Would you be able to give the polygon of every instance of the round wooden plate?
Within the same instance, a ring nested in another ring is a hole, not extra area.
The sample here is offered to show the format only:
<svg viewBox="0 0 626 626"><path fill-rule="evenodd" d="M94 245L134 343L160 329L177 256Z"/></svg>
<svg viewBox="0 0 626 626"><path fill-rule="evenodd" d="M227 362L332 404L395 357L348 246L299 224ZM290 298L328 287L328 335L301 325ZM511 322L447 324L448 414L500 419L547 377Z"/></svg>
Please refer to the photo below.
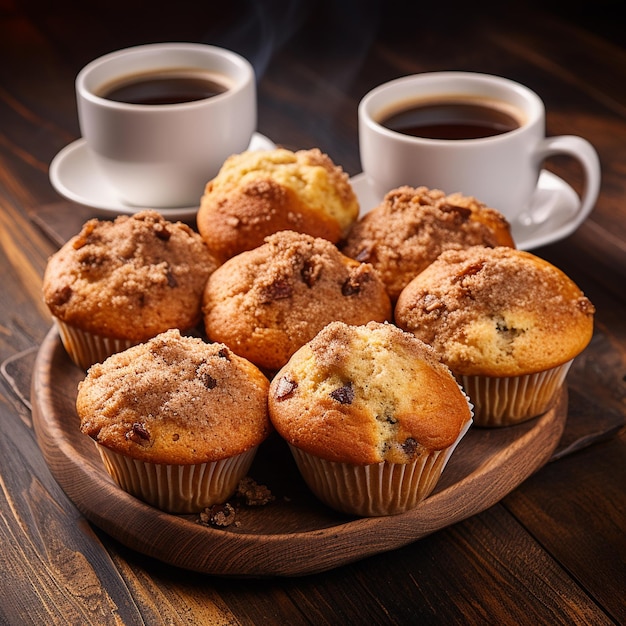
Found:
<svg viewBox="0 0 626 626"><path fill-rule="evenodd" d="M321 572L372 555L404 546L440 529L487 509L515 488L549 459L563 432L567 413L567 393L564 389L555 408L541 416L518 426L496 429L470 429L453 454L434 492L414 510L395 516L368 518L349 517L330 510L313 497L301 479L284 443L275 435L262 445L249 474L257 481L266 485L276 497L275 502L259 507L237 506L237 524L224 528L208 527L199 523L197 516L176 516L159 511L122 491L107 474L92 440L80 433L75 404L77 384L85 375L68 358L54 327L42 343L35 364L31 394L35 432L44 457L56 480L86 518L126 546L167 563L191 570L216 575L248 577L292 576Z"/></svg>

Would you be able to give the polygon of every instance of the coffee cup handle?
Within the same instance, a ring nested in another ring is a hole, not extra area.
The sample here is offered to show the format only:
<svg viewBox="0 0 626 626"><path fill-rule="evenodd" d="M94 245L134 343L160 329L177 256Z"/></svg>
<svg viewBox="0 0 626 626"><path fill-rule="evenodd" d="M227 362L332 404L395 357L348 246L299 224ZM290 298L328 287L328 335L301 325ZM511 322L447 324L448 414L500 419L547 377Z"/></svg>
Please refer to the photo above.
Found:
<svg viewBox="0 0 626 626"><path fill-rule="evenodd" d="M579 161L583 168L585 183L577 209L570 217L568 222L576 229L586 218L593 208L599 194L601 178L601 173L599 157L594 147L584 138L572 135L563 135L545 138L539 145L535 153L537 165L539 171L544 160L551 156L560 155L568 155ZM537 224L544 222L550 217L551 211L539 208L535 210L531 208L529 216L531 222Z"/></svg>

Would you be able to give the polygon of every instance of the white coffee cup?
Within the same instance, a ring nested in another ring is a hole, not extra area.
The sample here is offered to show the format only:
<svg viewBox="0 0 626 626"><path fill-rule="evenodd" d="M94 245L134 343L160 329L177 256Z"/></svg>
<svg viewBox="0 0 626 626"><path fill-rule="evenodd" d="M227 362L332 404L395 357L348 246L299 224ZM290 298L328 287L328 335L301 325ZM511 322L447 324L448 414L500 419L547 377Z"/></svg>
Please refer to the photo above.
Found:
<svg viewBox="0 0 626 626"><path fill-rule="evenodd" d="M187 43L159 43L138 46L117 51L96 59L82 69L75 80L81 133L101 174L124 202L136 206L156 208L188 207L198 205L206 183L215 176L226 158L247 148L255 131L257 119L255 72L248 61L232 51L210 45ZM182 75L211 79L225 87L223 93L200 99L170 104L141 104L115 101L106 95L113 85L130 82L150 76L178 76Z"/></svg>
<svg viewBox="0 0 626 626"><path fill-rule="evenodd" d="M517 222L524 225L540 224L549 218L552 208L533 203L543 162L551 155L568 155L578 160L582 166L585 178L585 187L575 212L565 218L570 223L580 224L591 211L598 196L601 176L598 156L592 145L581 137L569 135L545 138L545 107L539 96L523 85L501 77L469 72L434 72L406 76L381 85L369 92L361 101L358 110L360 155L362 167L374 197L381 199L390 190L403 185L437 188L449 193L457 192L474 197L504 214L514 227ZM516 118L517 128L492 136L468 139L436 139L414 136L386 128L382 122L395 113L420 104L443 101L461 101L500 107Z"/></svg>

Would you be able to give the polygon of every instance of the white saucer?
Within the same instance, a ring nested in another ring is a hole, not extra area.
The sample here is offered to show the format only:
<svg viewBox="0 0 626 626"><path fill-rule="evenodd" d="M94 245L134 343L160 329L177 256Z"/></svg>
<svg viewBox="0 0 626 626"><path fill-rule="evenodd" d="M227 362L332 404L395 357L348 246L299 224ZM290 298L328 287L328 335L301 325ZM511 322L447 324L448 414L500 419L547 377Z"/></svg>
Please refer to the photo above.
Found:
<svg viewBox="0 0 626 626"><path fill-rule="evenodd" d="M519 222L511 224L511 231L517 247L523 250L530 250L563 239L574 231L579 225L579 221L571 219L581 202L577 194L564 180L546 170L542 170L540 175L534 203L536 210L548 209L552 211L549 218L539 224L526 225ZM380 199L375 196L362 172L350 179L353 188L358 197L361 208L361 215L365 214L380 203Z"/></svg>
<svg viewBox="0 0 626 626"><path fill-rule="evenodd" d="M59 194L70 200L93 209L95 215L132 214L149 207L140 207L127 204L118 198L114 190L101 176L84 139L80 138L64 148L55 156L50 165L49 174L51 183ZM188 220L194 218L199 206L175 208L159 208L158 211L167 219ZM263 135L255 132L248 149L253 150L274 149L276 144Z"/></svg>

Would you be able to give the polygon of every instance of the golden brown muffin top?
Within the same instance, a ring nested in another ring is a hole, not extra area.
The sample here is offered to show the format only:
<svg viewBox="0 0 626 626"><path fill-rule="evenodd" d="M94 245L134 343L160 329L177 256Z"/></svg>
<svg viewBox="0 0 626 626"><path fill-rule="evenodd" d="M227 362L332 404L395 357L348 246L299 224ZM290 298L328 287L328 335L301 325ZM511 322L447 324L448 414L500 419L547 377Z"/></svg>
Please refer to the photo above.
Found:
<svg viewBox="0 0 626 626"><path fill-rule="evenodd" d="M415 188L404 186L388 192L381 204L365 215L352 227L342 248L343 252L353 258L371 263L385 282L391 299L395 301L408 282L429 265L445 249L458 249L475 245L495 246L502 245L514 247L509 225L503 215L472 197L464 196L459 193L447 195L442 191L425 187Z"/></svg>
<svg viewBox="0 0 626 626"><path fill-rule="evenodd" d="M79 386L76 404L82 431L100 444L118 453L143 461L170 464L193 464L216 461L242 453L261 443L271 431L267 409L268 380L256 367L221 344L208 344L200 339L181 336L178 330L172 329L146 342L111 356L101 364L93 365Z"/></svg>
<svg viewBox="0 0 626 626"><path fill-rule="evenodd" d="M212 249L216 251L222 261L263 244L263 237L282 230L293 230L324 238L336 243L345 234L358 216L359 208L358 201L349 181L348 175L326 155L317 148L293 152L283 148L263 151L249 151L228 157L215 178L207 183L197 218L199 232Z"/></svg>
<svg viewBox="0 0 626 626"><path fill-rule="evenodd" d="M184 223L167 221L156 211L143 211L131 216L119 216L113 221L93 219L85 223L80 233L72 238L49 259L43 282L44 299L54 316L85 331L107 337L141 341L172 327L188 330L200 321L201 295L208 277L218 264L199 235Z"/></svg>
<svg viewBox="0 0 626 626"><path fill-rule="evenodd" d="M364 326L349 326L340 322L334 322L325 327L314 339L298 350L271 382L269 398L270 417L278 433L292 445L310 454L331 461L355 464L369 464L382 462L403 463L411 462L422 451L442 450L453 444L471 418L471 410L466 397L445 365L441 364L432 349L411 335L390 324L370 323Z"/></svg>
<svg viewBox="0 0 626 626"><path fill-rule="evenodd" d="M209 339L226 343L235 351L261 367L271 370L279 369L299 347L311 339L329 322L337 320L357 324L372 320L383 321L391 318L391 305L384 286L370 264L360 263L341 254L335 246L326 240L290 231L282 231L266 238L266 243L256 249L242 253L226 262L215 271L207 283L203 301L205 329Z"/></svg>
<svg viewBox="0 0 626 626"><path fill-rule="evenodd" d="M498 376L513 376L542 371L565 363L581 352L592 337L594 307L572 280L550 263L530 253L506 247L488 248L477 246L463 250L445 252L405 288L398 299L395 311L395 323L434 347L455 374Z"/></svg>

